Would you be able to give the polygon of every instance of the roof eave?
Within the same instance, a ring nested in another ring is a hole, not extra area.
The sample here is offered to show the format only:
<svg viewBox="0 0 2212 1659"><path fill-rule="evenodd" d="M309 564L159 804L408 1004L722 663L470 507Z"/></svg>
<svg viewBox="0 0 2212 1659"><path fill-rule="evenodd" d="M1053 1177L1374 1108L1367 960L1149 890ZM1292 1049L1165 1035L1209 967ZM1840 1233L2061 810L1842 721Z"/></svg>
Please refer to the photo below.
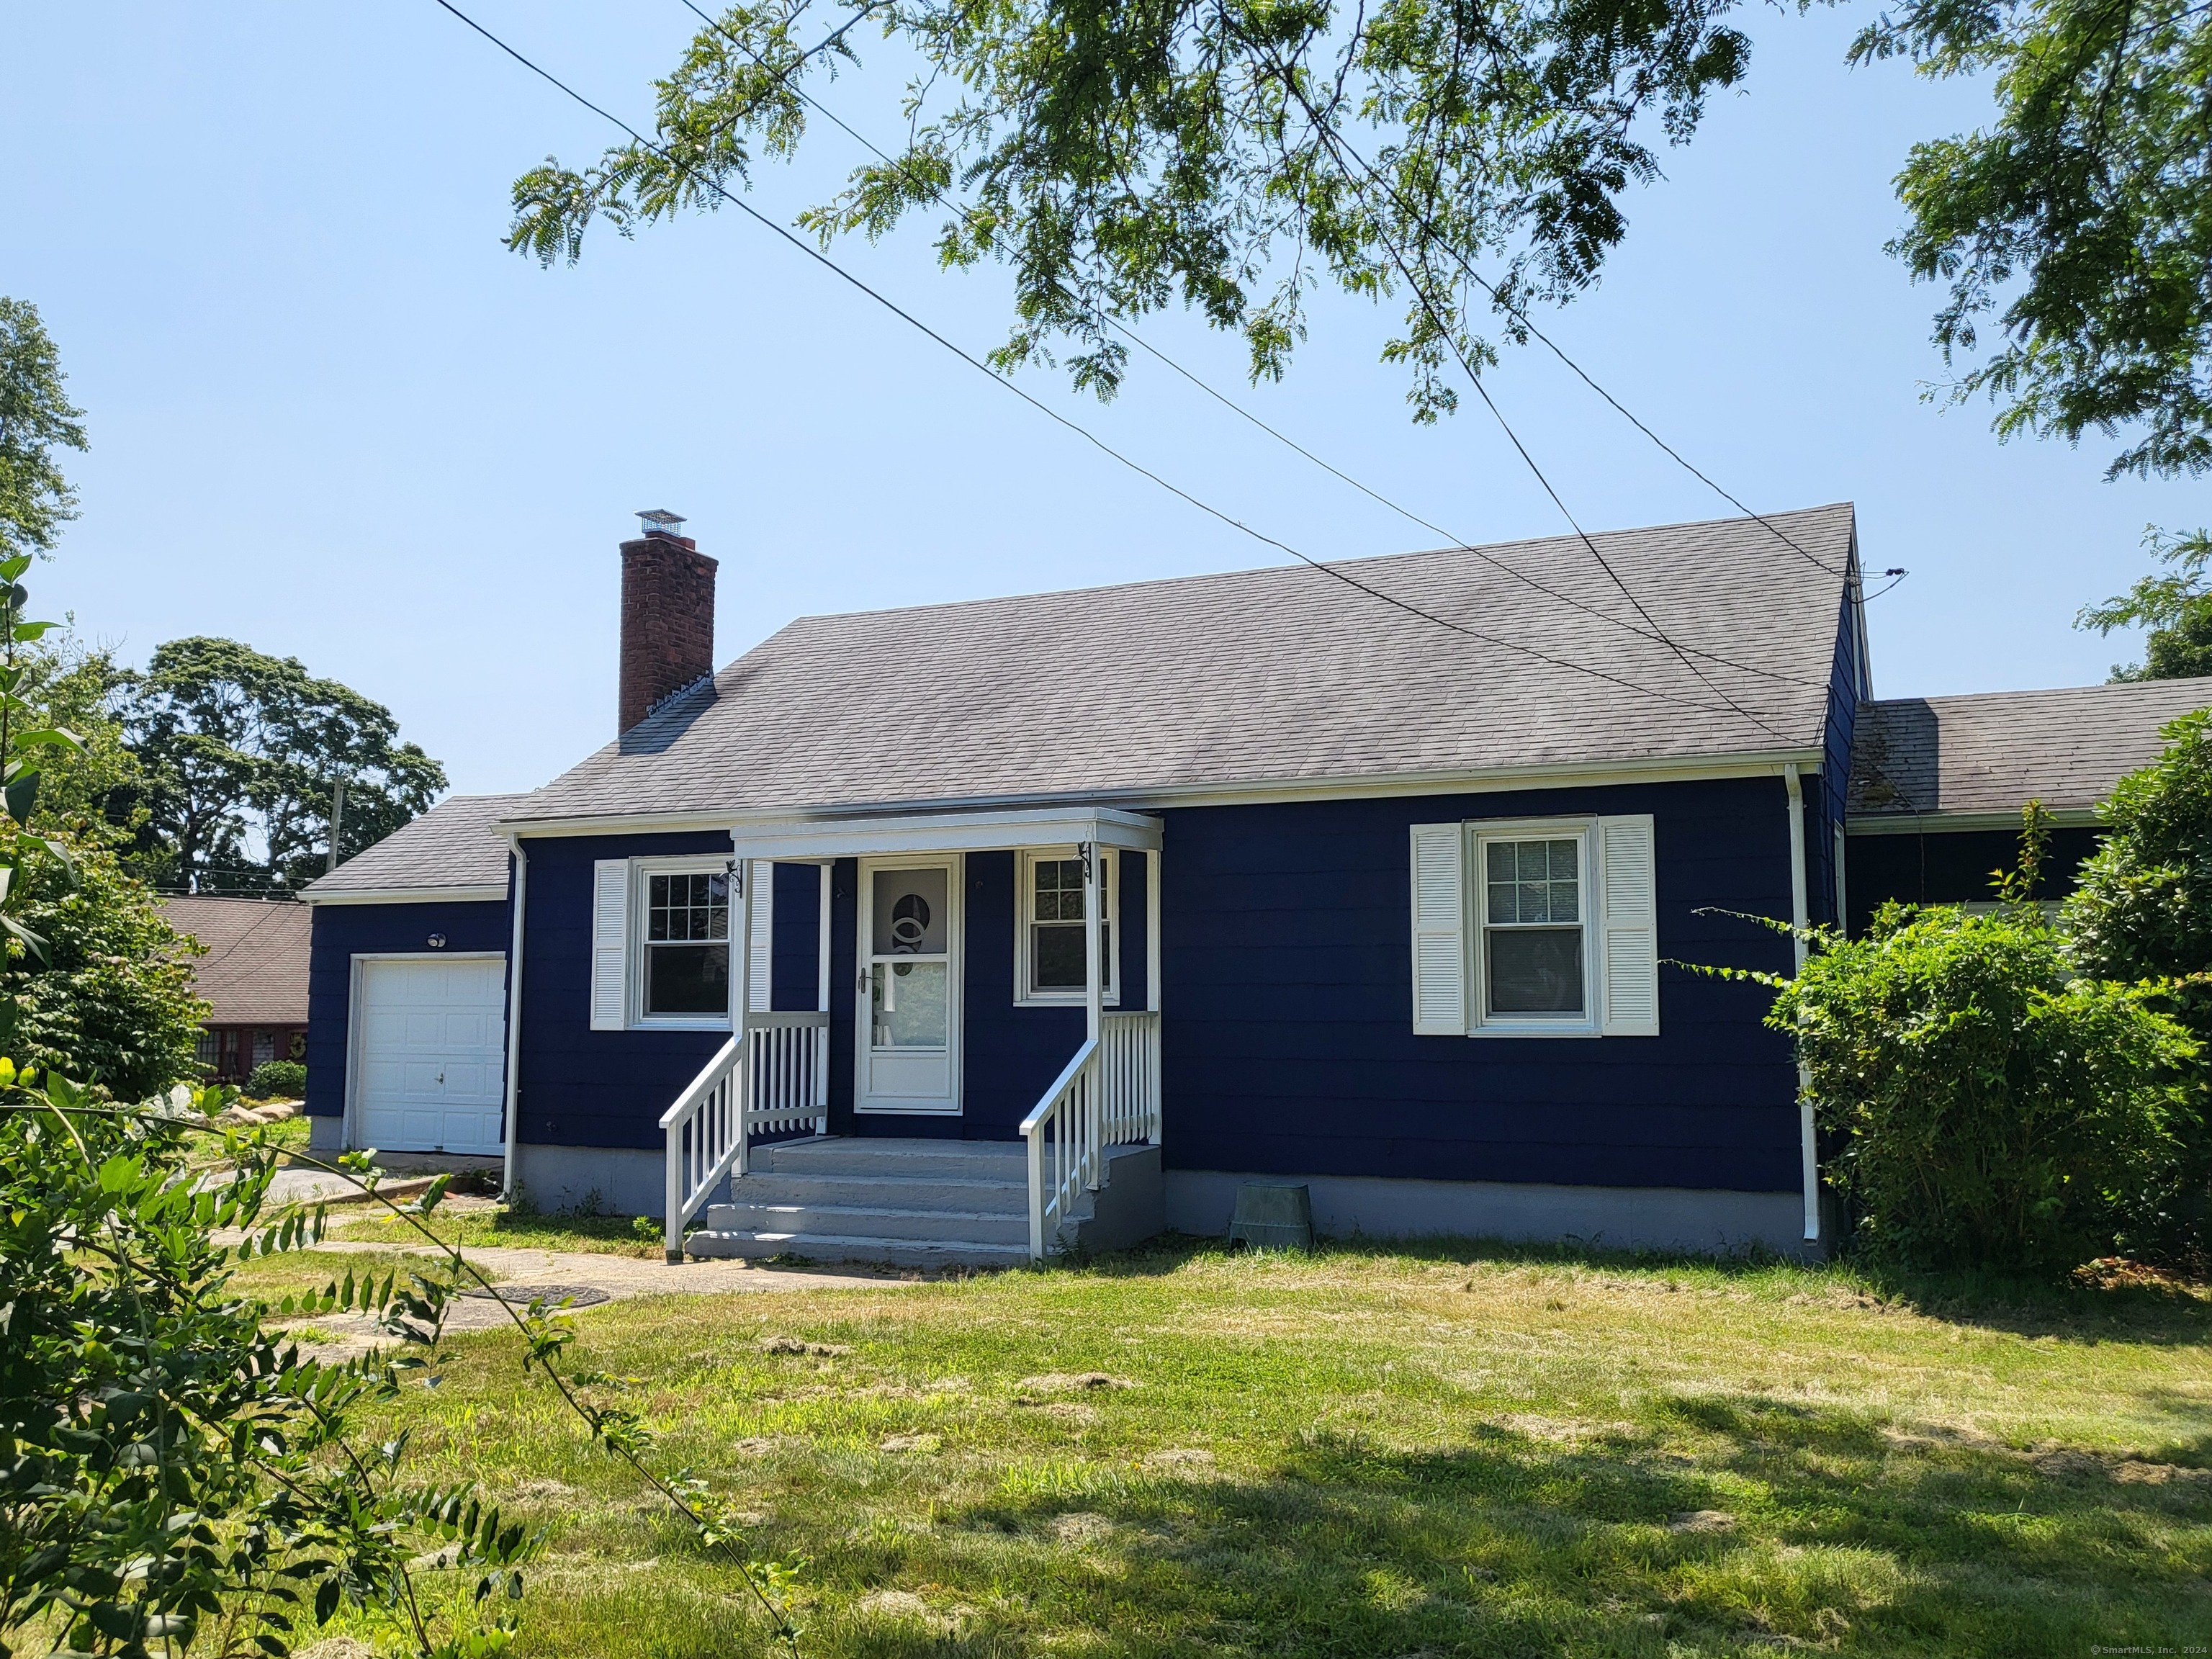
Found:
<svg viewBox="0 0 2212 1659"><path fill-rule="evenodd" d="M1162 786L1027 794L884 800L653 813L628 813L501 819L491 829L503 836L549 836L712 831L757 822L787 821L798 816L831 817L1013 809L1039 805L1111 806L1131 810L1300 802L1352 798L1498 792L1524 787L1680 781L1780 775L1791 763L1808 775L1820 771L1824 751L1816 744L1698 757L1561 763L1496 769Z"/></svg>
<svg viewBox="0 0 2212 1659"><path fill-rule="evenodd" d="M2022 819L2020 811L1937 811L1920 812L1847 813L1844 826L1847 836L1902 835L1921 833L1960 833L1980 830L2021 829ZM2098 827L2107 821L2094 806L2045 808L2051 823L2061 828Z"/></svg>

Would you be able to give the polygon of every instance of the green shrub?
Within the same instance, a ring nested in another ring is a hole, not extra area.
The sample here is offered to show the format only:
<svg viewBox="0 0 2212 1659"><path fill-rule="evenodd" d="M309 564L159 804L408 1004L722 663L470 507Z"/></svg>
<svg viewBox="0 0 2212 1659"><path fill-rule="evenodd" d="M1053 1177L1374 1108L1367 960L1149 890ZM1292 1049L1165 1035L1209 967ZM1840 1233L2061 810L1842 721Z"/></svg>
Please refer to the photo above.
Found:
<svg viewBox="0 0 2212 1659"><path fill-rule="evenodd" d="M1856 1214L1856 1241L1876 1258L1905 1267L2051 1271L2132 1244L2155 1218L2144 1212L2170 1182L2179 1148L2171 1121L2181 1102L2178 1071L2193 1061L2197 1047L2183 1026L2157 1006L2166 988L2079 976L2063 938L2033 905L2021 902L1993 914L1886 906L1866 937L1848 940L1823 933L1800 976L1782 983L1768 1024L1795 1036L1824 1128L1842 1141L1827 1172Z"/></svg>
<svg viewBox="0 0 2212 1659"><path fill-rule="evenodd" d="M11 912L46 943L43 957L10 945L8 979L17 1062L76 1072L114 1099L143 1100L202 1074L194 1057L200 1022L209 1010L194 992L191 958L200 948L173 930L149 888L125 871L114 851L89 840L72 844L74 872L51 856L27 862L6 896ZM11 822L0 822L0 841L9 853L33 840Z"/></svg>
<svg viewBox="0 0 2212 1659"><path fill-rule="evenodd" d="M244 1085L242 1091L247 1097L258 1099L280 1098L296 1099L304 1097L307 1072L302 1063L289 1060L265 1061L255 1067Z"/></svg>
<svg viewBox="0 0 2212 1659"><path fill-rule="evenodd" d="M2182 1148L2168 1190L2161 1195L2154 1241L2169 1252L2204 1254L2212 1245L2212 714L2198 711L2162 727L2166 747L2157 761L2121 780L2106 809L2112 831L2081 868L2078 888L2063 908L2074 958L2083 971L2117 980L2173 980L2173 1012L2200 1044L2199 1060L2189 1068L2175 1127Z"/></svg>

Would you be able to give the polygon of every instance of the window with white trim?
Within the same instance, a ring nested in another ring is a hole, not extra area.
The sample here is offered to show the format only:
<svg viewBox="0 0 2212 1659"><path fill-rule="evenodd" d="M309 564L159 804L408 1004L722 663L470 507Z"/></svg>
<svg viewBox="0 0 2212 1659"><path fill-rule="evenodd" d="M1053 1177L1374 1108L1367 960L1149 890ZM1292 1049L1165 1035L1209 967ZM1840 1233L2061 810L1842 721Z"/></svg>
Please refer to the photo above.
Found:
<svg viewBox="0 0 2212 1659"><path fill-rule="evenodd" d="M1479 820L1411 826L1412 1024L1417 1035L1516 1036L1657 1036L1659 1027L1654 822L1647 814L1547 820Z"/></svg>
<svg viewBox="0 0 2212 1659"><path fill-rule="evenodd" d="M1085 995L1084 899L1082 861L1076 848L1026 849L1017 854L1016 999L1017 1004L1081 1004ZM1103 1002L1118 1003L1118 950L1114 923L1117 869L1116 849L1098 848Z"/></svg>
<svg viewBox="0 0 2212 1659"><path fill-rule="evenodd" d="M1519 829L1491 834L1470 825L1475 853L1477 915L1474 1007L1477 1023L1492 1026L1522 1021L1559 1025L1588 1025L1591 1017L1588 907L1583 903L1585 833L1534 833Z"/></svg>
<svg viewBox="0 0 2212 1659"><path fill-rule="evenodd" d="M641 971L638 1006L643 1018L726 1018L730 1004L730 882L726 870L657 870L648 866L641 870L643 926L640 943Z"/></svg>

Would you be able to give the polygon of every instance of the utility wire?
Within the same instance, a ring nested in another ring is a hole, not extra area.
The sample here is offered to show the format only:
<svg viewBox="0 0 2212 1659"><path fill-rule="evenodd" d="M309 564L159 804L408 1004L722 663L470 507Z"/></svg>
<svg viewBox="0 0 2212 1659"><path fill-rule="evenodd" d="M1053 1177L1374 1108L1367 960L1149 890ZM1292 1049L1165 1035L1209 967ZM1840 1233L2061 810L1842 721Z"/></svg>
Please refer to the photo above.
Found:
<svg viewBox="0 0 2212 1659"><path fill-rule="evenodd" d="M1409 286L1429 323L1450 349L1472 386L1522 459L1591 556L1627 602L1699 682L1737 714L1781 741L1784 735L1739 704L1711 678L1659 625L1579 523L1496 404L1452 330L1446 326L1424 285L1409 268L1405 255L1389 237L1377 233L1393 263ZM1265 54L1284 88L1303 107L1333 152L1340 143L1331 125L1321 118L1286 64L1269 48Z"/></svg>
<svg viewBox="0 0 2212 1659"><path fill-rule="evenodd" d="M1389 179L1332 127L1324 126L1333 145L1340 147L1366 176L1389 195L1393 203L1415 218L1433 243L1448 253L1466 276L1488 295L1499 309L1514 319L1598 396L1685 471L1738 510L1765 528L1792 551L1830 575L1847 575L1807 550L1765 517L1758 514L1680 453L1595 380L1540 327L1522 307L1510 303L1451 240L1441 234L1431 218L1414 210Z"/></svg>
<svg viewBox="0 0 2212 1659"><path fill-rule="evenodd" d="M1614 674L1456 623L1370 586L1238 520L1152 471L987 366L978 359L714 180L697 172L621 118L583 95L447 0L434 3L489 43L586 109L628 134L634 142L707 188L985 376L1121 465L1217 520L1364 593L1436 625L1572 672L1587 675L1657 700L1706 713L1730 712L1763 726L1756 718L1731 702L1723 708L1663 692Z"/></svg>
<svg viewBox="0 0 2212 1659"><path fill-rule="evenodd" d="M1743 672L1818 690L1826 683L1763 668L1670 639L1624 586L1601 555L1597 559L1652 632L1552 586L1412 510L1314 453L1150 343L1128 323L1088 301L1083 301L1096 322L1115 331L1210 398L1317 467L1407 520L1445 539L1536 591L1638 636L1671 647L1679 657L1685 651ZM830 44L802 52L791 65L780 70L692 0L679 2L716 33L775 76L790 92L951 212L969 211L890 154L789 78L793 71ZM1524 461L1587 546L1591 543L1479 382L1476 388Z"/></svg>

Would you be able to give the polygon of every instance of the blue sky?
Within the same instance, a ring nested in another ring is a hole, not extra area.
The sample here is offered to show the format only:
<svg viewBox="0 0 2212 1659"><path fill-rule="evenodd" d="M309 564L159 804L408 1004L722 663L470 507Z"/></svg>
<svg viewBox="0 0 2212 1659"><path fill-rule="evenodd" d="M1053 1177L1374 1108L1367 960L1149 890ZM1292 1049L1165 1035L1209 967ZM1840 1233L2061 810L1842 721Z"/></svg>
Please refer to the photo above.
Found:
<svg viewBox="0 0 2212 1659"><path fill-rule="evenodd" d="M72 465L86 508L35 592L134 662L165 638L216 632L301 659L386 702L466 792L531 787L612 734L617 544L646 506L677 509L722 565L717 653L726 660L795 615L1246 567L1266 551L1121 470L732 211L591 244L579 269L544 271L501 248L509 180L544 155L593 155L608 133L424 0L368 7L20 7L0 27L0 132L15 204L0 252L0 291L40 305L89 420L94 450ZM1925 337L1935 297L1881 252L1900 217L1888 185L1912 139L1972 125L1983 93L1842 62L1864 9L1747 15L1758 46L1747 91L1716 99L1696 143L1668 157L1668 179L1628 199L1632 232L1595 290L1544 325L1582 363L1700 465L1756 509L1855 500L1868 563L1913 573L1871 611L1878 692L1891 696L2090 683L2133 647L2074 630L2074 612L2140 574L2142 525L2205 520L2201 484L2100 482L2107 447L1995 442L1984 409L1936 410L1918 398L1942 367ZM1408 422L1401 374L1376 362L1395 313L1323 295L1311 340L1281 386L1243 387L1237 343L1171 314L1147 336L1318 453L1468 541L1560 533L1566 526L1479 405L1425 429ZM1399 550L1436 540L1315 470L1141 359L1123 397L1104 408L1040 368L1024 386L1212 501L1322 558ZM1731 511L1598 403L1546 353L1509 351L1491 389L1586 528L1721 516ZM602 101L637 118L694 21L675 0L599 4L479 0L466 8ZM940 274L921 225L877 249L849 245L837 257L971 349L1001 337L1006 286L998 273ZM752 199L786 222L859 159L851 141L823 125L797 168L765 167ZM861 75L823 94L848 121L880 135L896 125L891 77Z"/></svg>

